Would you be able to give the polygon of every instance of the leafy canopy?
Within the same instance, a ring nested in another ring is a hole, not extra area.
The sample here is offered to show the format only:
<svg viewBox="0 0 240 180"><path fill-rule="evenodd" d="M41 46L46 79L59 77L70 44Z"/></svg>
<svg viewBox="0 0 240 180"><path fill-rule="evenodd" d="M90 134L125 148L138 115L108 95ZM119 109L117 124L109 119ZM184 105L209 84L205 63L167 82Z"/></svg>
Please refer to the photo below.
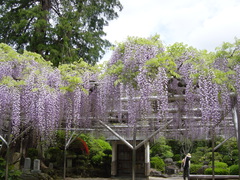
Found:
<svg viewBox="0 0 240 180"><path fill-rule="evenodd" d="M46 0L8 1L0 1L1 10L0 11L0 42L6 43L14 48L19 52L26 50L40 54L47 60L52 62L54 66L58 66L59 64L77 61L82 57L87 63L94 64L104 55L104 49L111 45L109 41L103 38L106 34L103 29L104 26L108 25L108 21L112 20L118 17L117 11L122 10L122 6L119 0L83 0L79 1L71 0L62 0L58 1L50 0Z"/></svg>

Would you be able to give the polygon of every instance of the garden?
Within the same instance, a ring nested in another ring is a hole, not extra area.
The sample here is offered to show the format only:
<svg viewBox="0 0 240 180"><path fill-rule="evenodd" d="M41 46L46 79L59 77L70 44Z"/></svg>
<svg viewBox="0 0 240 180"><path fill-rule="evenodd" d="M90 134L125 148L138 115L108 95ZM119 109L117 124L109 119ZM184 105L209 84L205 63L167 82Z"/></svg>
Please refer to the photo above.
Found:
<svg viewBox="0 0 240 180"><path fill-rule="evenodd" d="M0 110L1 166L1 177L7 179L15 179L22 176L26 158L30 158L32 162L38 159L42 163L30 166L44 172L49 176L55 177L60 176L64 177L77 175L82 177L111 176L112 148L108 139L112 134L132 149L133 153L132 161L137 160L134 153L142 145L150 141L150 166L166 174L166 159L171 158L176 166L180 169L180 162L187 152L192 152L192 159L191 174L234 174L238 173L239 155L237 144L237 122L239 112L240 72L239 60L240 54L240 42L237 38L233 44L225 43L214 52L199 50L180 43L166 46L161 42L160 37L156 35L148 38L129 37L126 41L117 45L109 61L103 64L89 65L81 59L73 63L61 64L57 67L53 67L51 63L38 54L26 51L22 55L5 44L0 44Z"/></svg>

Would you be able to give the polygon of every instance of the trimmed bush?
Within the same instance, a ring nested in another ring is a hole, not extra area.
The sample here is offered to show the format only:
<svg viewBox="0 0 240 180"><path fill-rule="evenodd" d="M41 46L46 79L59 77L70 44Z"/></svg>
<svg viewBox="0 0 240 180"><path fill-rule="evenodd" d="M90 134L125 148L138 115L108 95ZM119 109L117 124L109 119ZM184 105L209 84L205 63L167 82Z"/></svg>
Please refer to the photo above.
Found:
<svg viewBox="0 0 240 180"><path fill-rule="evenodd" d="M214 166L217 168L227 169L228 167L227 163L216 161L214 161ZM210 164L211 167L212 163L212 161Z"/></svg>
<svg viewBox="0 0 240 180"><path fill-rule="evenodd" d="M160 157L156 156L155 157L151 157L151 162L150 160L151 166L151 167L156 169L160 171L164 171L165 163L164 162Z"/></svg>
<svg viewBox="0 0 240 180"><path fill-rule="evenodd" d="M215 175L228 175L229 174L229 170L228 169L218 168L214 168ZM213 174L212 173L212 168L207 168L204 172L204 174L209 175Z"/></svg>
<svg viewBox="0 0 240 180"><path fill-rule="evenodd" d="M239 173L239 166L237 165L233 165L229 167L229 174L232 175L238 175Z"/></svg>
<svg viewBox="0 0 240 180"><path fill-rule="evenodd" d="M232 159L229 155L225 155L224 157L223 155L223 162L227 163L229 166L233 164Z"/></svg>

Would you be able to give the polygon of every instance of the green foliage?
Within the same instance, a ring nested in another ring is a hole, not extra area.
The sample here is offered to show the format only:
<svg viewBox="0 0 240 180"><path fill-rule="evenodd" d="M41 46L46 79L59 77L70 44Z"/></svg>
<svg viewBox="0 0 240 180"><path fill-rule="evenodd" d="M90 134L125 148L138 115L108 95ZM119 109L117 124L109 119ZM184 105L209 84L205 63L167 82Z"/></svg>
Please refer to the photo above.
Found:
<svg viewBox="0 0 240 180"><path fill-rule="evenodd" d="M214 161L214 165L216 168L220 168L227 169L228 167L228 165L226 163L217 161ZM211 161L210 166L212 166L212 162Z"/></svg>
<svg viewBox="0 0 240 180"><path fill-rule="evenodd" d="M173 157L173 154L170 146L168 145L167 144L165 137L162 136L161 138L160 136L159 140L158 138L151 148L151 155L152 157L157 156L158 156L164 159L165 158L169 158Z"/></svg>
<svg viewBox="0 0 240 180"><path fill-rule="evenodd" d="M22 172L18 170L14 170L13 166L11 164L9 167L8 173L9 171L8 176L8 180L20 180L20 175L21 177ZM0 179L5 179L5 175L6 175L5 171L6 167L5 168L6 164L6 161L2 158L0 156Z"/></svg>
<svg viewBox="0 0 240 180"><path fill-rule="evenodd" d="M217 149L217 152L221 153L223 156L222 161L223 159L223 162L227 163L229 166L234 164L237 163L238 155L237 141L235 137L233 138L232 138L227 141ZM225 139L223 138L218 137L216 141L216 144L222 143L221 142Z"/></svg>
<svg viewBox="0 0 240 180"><path fill-rule="evenodd" d="M44 68L44 70L53 71L55 70L51 67L51 63L44 60L41 55L34 53L25 51L23 54L20 54L15 51L9 46L5 44L1 43L0 46L0 63L1 61L12 62L10 63L13 67L11 68L21 68L21 73L20 73L16 75L6 76L2 78L1 77L0 83L5 85L9 87L17 87L20 91L22 87L22 86L26 84L25 80L30 76L28 75L35 75L39 77L43 71L42 72L42 68ZM50 91L53 89L49 86L45 84L45 88L46 88ZM33 87L32 91L38 91L38 88ZM36 80L36 84L41 82L40 81L42 80Z"/></svg>
<svg viewBox="0 0 240 180"><path fill-rule="evenodd" d="M214 160L217 161L222 161L223 154L222 156L222 154L218 152L214 152ZM206 153L206 157L205 155L206 159L210 159L208 160L212 159L212 152L210 152Z"/></svg>
<svg viewBox="0 0 240 180"><path fill-rule="evenodd" d="M31 0L29 1L1 1L0 20L1 27L0 32L0 42L3 42L15 47L17 51L22 53L25 50L41 54L44 58L52 62L54 66L64 63L70 63L76 61L81 57L88 63L94 64L103 56L105 49L111 45L109 41L103 38L106 35L103 27L107 25L109 21L118 17L118 10L122 10L122 6L119 0L109 1L105 0L93 1L72 1L74 0L57 2L52 0L48 1L50 3L37 3Z"/></svg>
<svg viewBox="0 0 240 180"><path fill-rule="evenodd" d="M216 175L228 175L229 173L228 165L225 163L217 161L214 161L214 171ZM212 168L207 168L204 172L204 174L212 174ZM212 166L212 163L210 163L210 166Z"/></svg>
<svg viewBox="0 0 240 180"><path fill-rule="evenodd" d="M214 171L215 175L228 175L229 174L229 170L228 169L218 168L214 168ZM204 172L204 174L209 175L213 174L212 173L212 168L207 168Z"/></svg>
<svg viewBox="0 0 240 180"><path fill-rule="evenodd" d="M85 79L83 79L84 76L91 77L91 74L96 73L97 69L97 68L88 64L81 59L79 61L71 63L72 64L63 64L59 66L59 69L61 73L63 81L67 82L59 89L61 89L67 91L74 91L75 88L80 86L82 91L83 91L86 93L88 93L86 89L82 86L81 85Z"/></svg>
<svg viewBox="0 0 240 180"><path fill-rule="evenodd" d="M27 151L27 157L28 157L33 160L34 159L38 158L38 150L34 148L28 148Z"/></svg>
<svg viewBox="0 0 240 180"><path fill-rule="evenodd" d="M152 156L150 160L151 166L151 168L154 168L160 171L164 171L165 165L164 161L159 157L157 156L153 157Z"/></svg>
<svg viewBox="0 0 240 180"><path fill-rule="evenodd" d="M89 148L90 154L89 153L89 158L91 162L92 165L97 167L102 165L103 166L112 162L109 162L110 158L111 160L111 153L112 149L110 144L108 142L107 143L103 137L96 138L93 136L89 134L83 134L79 135L79 137L84 140L87 144Z"/></svg>
<svg viewBox="0 0 240 180"><path fill-rule="evenodd" d="M13 78L9 76L7 76L3 77L0 81L0 84L3 85L5 85L9 87L18 87L22 85L25 85L25 82L23 80L17 81L13 79Z"/></svg>
<svg viewBox="0 0 240 180"><path fill-rule="evenodd" d="M148 73L150 77L154 77L157 73L159 68L162 67L163 67L167 70L168 74L169 77L173 76L174 77L180 78L180 75L176 72L177 68L176 64L171 56L169 56L168 52L162 52L164 53L159 53L156 57L149 60L145 63L146 67L148 71Z"/></svg>
<svg viewBox="0 0 240 180"><path fill-rule="evenodd" d="M190 172L190 174L197 174L199 169L201 169L203 165L201 164L195 164L191 163Z"/></svg>
<svg viewBox="0 0 240 180"><path fill-rule="evenodd" d="M185 56L187 52L192 52L197 51L191 47L187 47L189 46L182 44L184 43L174 43L173 45L169 46L167 46L166 51L162 52L164 53L160 53L155 57L157 58L153 58L146 62L147 69L149 70L151 75L156 74L156 70L160 67L164 67L165 68L167 72L169 77L181 78L179 77L182 77L178 74L177 69L177 63L181 57ZM191 59L194 57L190 56L187 58Z"/></svg>
<svg viewBox="0 0 240 180"><path fill-rule="evenodd" d="M229 66L230 67L231 67L239 63L240 59L240 47L239 49L240 45L240 39L236 38L235 37L235 41L234 43L224 42L221 46L216 48L217 52L216 50L216 56L219 58L226 58L228 60Z"/></svg>
<svg viewBox="0 0 240 180"><path fill-rule="evenodd" d="M142 45L146 45L155 46L159 48L163 47L163 45L161 41L160 40L160 35L156 34L157 35L151 36L150 37L146 39L147 38L133 37L128 37L127 41L131 42L130 43Z"/></svg>
<svg viewBox="0 0 240 180"><path fill-rule="evenodd" d="M66 131L61 130L57 130L56 133L56 139L55 137L56 147L57 147L61 149L64 149L65 143L65 141Z"/></svg>
<svg viewBox="0 0 240 180"><path fill-rule="evenodd" d="M139 70L140 66L144 65L149 71L149 77L151 76L158 71L154 65L151 69L149 64L144 64L144 62L140 62L138 58L136 58L136 52L139 47L141 47L146 50L146 49L150 49L154 47L160 48L158 49L163 48L163 47L162 43L159 38L159 35L155 35L148 38L130 37L128 37L127 41L122 43L119 43L115 49L119 54L121 54L118 61L117 61L112 64L109 63L107 66L106 75L113 75L117 77L115 84L116 85L120 83L127 84L131 84L134 88L138 88L138 85L136 81L136 78L139 73ZM131 53L127 51L128 55L128 59L124 59L124 54L126 50L125 47L129 47L130 45L132 48ZM154 64L155 65L159 62L155 62L152 58L152 60ZM150 74L150 69L154 72ZM151 59L147 60L151 62ZM124 65L127 64L129 65Z"/></svg>
<svg viewBox="0 0 240 180"><path fill-rule="evenodd" d="M193 65L194 69L197 71L190 75L195 81L196 83L199 76L200 74L204 76L206 76L211 75L212 79L213 82L217 84L221 84L225 83L229 89L233 90L234 89L233 84L230 76L236 73L231 69L226 70L226 68L224 71L216 68L215 67L214 65L216 61L219 61L217 53L211 52L209 52L205 50L201 50L201 51L196 52L194 58L191 58L186 61L185 62L185 63L189 63Z"/></svg>
<svg viewBox="0 0 240 180"><path fill-rule="evenodd" d="M47 152L46 152L50 162L55 162L60 165L61 165L62 162L63 164L63 150L62 150L58 147L50 147Z"/></svg>
<svg viewBox="0 0 240 180"><path fill-rule="evenodd" d="M171 158L173 158L173 161L179 161L181 159L180 156L181 158L180 154L176 154L172 153L175 155Z"/></svg>
<svg viewBox="0 0 240 180"><path fill-rule="evenodd" d="M44 66L50 66L53 64L49 61L46 61L41 55L33 52L25 51L24 50L23 56L26 57L26 60L31 61L33 60L38 63Z"/></svg>
<svg viewBox="0 0 240 180"><path fill-rule="evenodd" d="M167 142L167 146L168 144L171 148L174 155L173 159L174 157L176 161L181 160L180 154L180 150L182 147L182 145L180 141L179 140L175 140L171 139L169 140L168 138Z"/></svg>
<svg viewBox="0 0 240 180"><path fill-rule="evenodd" d="M239 165L231 165L229 168L229 174L232 175L239 175Z"/></svg>
<svg viewBox="0 0 240 180"><path fill-rule="evenodd" d="M102 139L94 139L91 145L90 154L91 152L90 156L91 154L91 160L94 165L98 165L102 163L105 157L109 155L109 151L111 151L111 147L109 143L108 143Z"/></svg>
<svg viewBox="0 0 240 180"><path fill-rule="evenodd" d="M212 159L210 158L209 157L209 153L207 156L207 152L208 154L211 150L211 148L209 148L206 146L204 147L197 147L195 152L191 154L193 155L192 156L191 160L193 163L200 164L206 161L210 162L209 161Z"/></svg>
<svg viewBox="0 0 240 180"><path fill-rule="evenodd" d="M189 54L187 61L193 60L195 58L194 56L197 52L197 50L192 47L187 47L189 46L182 44L184 43L173 43L175 44L166 47L166 51L163 52L158 54L156 57L151 59L146 62L146 68L148 69L149 73L149 75L154 77L154 76L157 72L158 68L162 67L165 68L169 77L181 78L180 74L178 73L177 64L181 59L183 56L185 59L186 54ZM181 63L180 67L182 65Z"/></svg>

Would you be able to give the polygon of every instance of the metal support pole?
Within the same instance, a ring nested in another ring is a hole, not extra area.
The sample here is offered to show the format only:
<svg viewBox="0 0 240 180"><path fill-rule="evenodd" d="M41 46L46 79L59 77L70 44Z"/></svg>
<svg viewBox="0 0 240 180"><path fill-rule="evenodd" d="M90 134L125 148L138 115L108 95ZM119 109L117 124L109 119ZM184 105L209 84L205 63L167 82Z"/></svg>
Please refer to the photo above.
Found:
<svg viewBox="0 0 240 180"><path fill-rule="evenodd" d="M238 150L238 158L239 172L239 176L240 174L240 137L239 139L240 135L240 131L239 133L240 125L240 124L238 120L239 114L238 110L237 112L238 107L237 102L235 106L232 110L233 114L233 119L235 126L237 140ZM239 180L240 180L240 175L239 177Z"/></svg>
<svg viewBox="0 0 240 180"><path fill-rule="evenodd" d="M137 134L136 130L137 132L136 125L135 123L133 130L133 143L132 158L132 180L135 180L135 176L136 172L135 173L136 167L136 132Z"/></svg>
<svg viewBox="0 0 240 180"><path fill-rule="evenodd" d="M215 164L214 162L215 160L214 152L215 140L215 130L213 126L212 129L212 180L215 180L215 174L214 170L215 172L215 166L214 168Z"/></svg>
<svg viewBox="0 0 240 180"><path fill-rule="evenodd" d="M103 122L101 121L99 121L102 125L106 127L109 131L117 137L125 144L130 148L133 149L133 146L127 141L116 132L110 127Z"/></svg>

